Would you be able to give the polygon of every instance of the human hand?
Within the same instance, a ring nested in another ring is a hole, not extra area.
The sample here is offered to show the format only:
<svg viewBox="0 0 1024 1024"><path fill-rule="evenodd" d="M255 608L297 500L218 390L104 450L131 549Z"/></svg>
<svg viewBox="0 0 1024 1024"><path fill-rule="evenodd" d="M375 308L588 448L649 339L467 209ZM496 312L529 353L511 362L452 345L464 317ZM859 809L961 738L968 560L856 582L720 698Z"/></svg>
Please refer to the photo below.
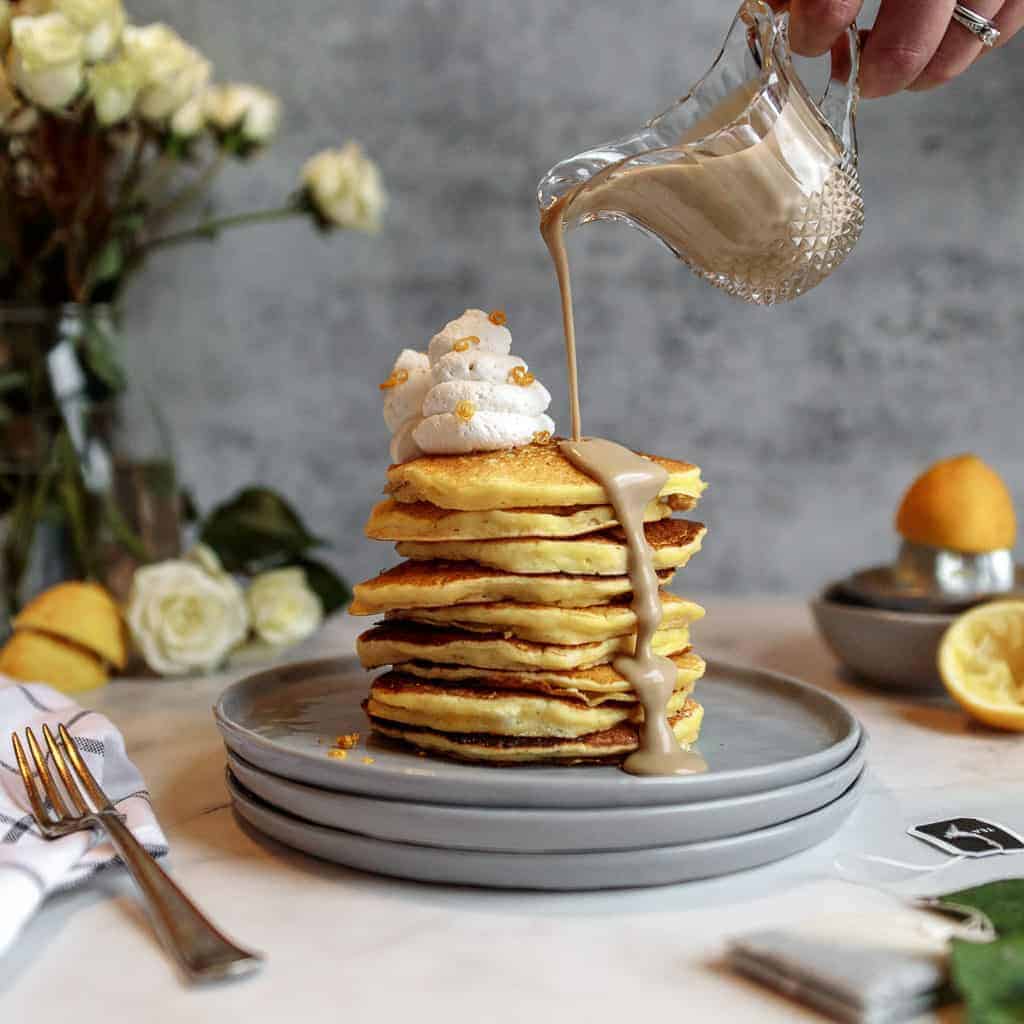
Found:
<svg viewBox="0 0 1024 1024"><path fill-rule="evenodd" d="M874 27L865 32L859 81L861 96L876 99L905 89L920 90L935 88L964 72L986 50L978 38L952 19L955 0L883 0ZM795 52L805 56L819 56L833 48L860 11L864 0L790 0L790 41ZM968 6L982 16L992 20L1001 34L996 46L1004 46L1024 25L1024 0L968 0Z"/></svg>

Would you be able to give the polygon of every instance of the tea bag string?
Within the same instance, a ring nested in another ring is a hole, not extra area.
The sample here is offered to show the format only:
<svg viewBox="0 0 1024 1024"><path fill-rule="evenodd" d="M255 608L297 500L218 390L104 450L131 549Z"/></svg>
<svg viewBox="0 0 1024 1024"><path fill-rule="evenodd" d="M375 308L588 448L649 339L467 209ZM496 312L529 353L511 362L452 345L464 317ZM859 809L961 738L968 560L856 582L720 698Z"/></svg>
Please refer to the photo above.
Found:
<svg viewBox="0 0 1024 1024"><path fill-rule="evenodd" d="M876 879L869 879L855 869L856 864L875 864L898 868L906 872L912 877L933 876L966 859L965 855L950 856L937 864L919 864L879 855L854 853L845 856L841 854L834 858L833 867L844 880L856 885L897 898L909 908L946 917L945 933L947 938L979 943L991 942L998 936L990 919L978 909L947 902L937 897L909 897L883 884ZM953 918L956 923L949 923L948 918Z"/></svg>
<svg viewBox="0 0 1024 1024"><path fill-rule="evenodd" d="M950 856L936 864L921 864L873 854L862 853L838 854L833 861L833 867L844 880L870 887L882 888L876 879L869 878L855 869L857 864L875 864L902 869L911 877L918 877L936 874L966 859L964 854Z"/></svg>

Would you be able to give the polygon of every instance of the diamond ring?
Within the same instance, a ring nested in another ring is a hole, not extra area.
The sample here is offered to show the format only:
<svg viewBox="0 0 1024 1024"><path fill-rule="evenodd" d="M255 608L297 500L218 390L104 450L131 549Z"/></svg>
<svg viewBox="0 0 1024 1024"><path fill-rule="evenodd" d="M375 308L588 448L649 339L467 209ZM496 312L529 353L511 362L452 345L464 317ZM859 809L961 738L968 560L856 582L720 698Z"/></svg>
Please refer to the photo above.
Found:
<svg viewBox="0 0 1024 1024"><path fill-rule="evenodd" d="M995 45L1001 34L994 22L961 3L957 3L952 16L954 20L978 38L984 47L990 48Z"/></svg>

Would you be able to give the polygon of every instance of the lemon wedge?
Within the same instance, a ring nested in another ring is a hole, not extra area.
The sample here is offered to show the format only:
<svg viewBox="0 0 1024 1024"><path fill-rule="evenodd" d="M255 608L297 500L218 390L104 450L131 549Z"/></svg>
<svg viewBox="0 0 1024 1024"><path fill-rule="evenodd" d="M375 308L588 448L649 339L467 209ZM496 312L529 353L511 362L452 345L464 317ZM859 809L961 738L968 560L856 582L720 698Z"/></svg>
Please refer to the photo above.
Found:
<svg viewBox="0 0 1024 1024"><path fill-rule="evenodd" d="M997 728L1024 732L1024 601L997 601L978 606L964 613L948 629L939 644L938 665L943 683L955 701L978 720Z"/></svg>
<svg viewBox="0 0 1024 1024"><path fill-rule="evenodd" d="M124 669L127 659L126 635L118 606L108 591L96 583L80 581L67 581L56 585L38 595L23 608L12 623L16 631L28 629L68 641L95 654L105 662L119 669Z"/></svg>
<svg viewBox="0 0 1024 1024"><path fill-rule="evenodd" d="M108 672L101 660L89 651L51 635L27 630L18 630L0 650L0 672L13 678L28 681L48 683L66 694L81 693L103 685L108 681Z"/></svg>

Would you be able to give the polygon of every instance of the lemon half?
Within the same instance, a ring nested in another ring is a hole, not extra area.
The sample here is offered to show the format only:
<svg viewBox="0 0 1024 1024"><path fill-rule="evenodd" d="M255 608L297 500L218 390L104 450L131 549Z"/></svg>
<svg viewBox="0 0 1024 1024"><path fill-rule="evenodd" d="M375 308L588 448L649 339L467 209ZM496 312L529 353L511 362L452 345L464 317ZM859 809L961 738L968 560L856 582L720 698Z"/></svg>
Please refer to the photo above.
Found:
<svg viewBox="0 0 1024 1024"><path fill-rule="evenodd" d="M939 648L938 665L943 683L954 700L978 720L997 728L1024 732L1024 601L997 601L978 606L961 615L944 634Z"/></svg>
<svg viewBox="0 0 1024 1024"><path fill-rule="evenodd" d="M1012 496L1000 475L976 455L965 454L937 462L916 479L904 496L896 516L896 530L907 541L935 548L974 553L1013 548L1016 536L1016 520Z"/></svg>

